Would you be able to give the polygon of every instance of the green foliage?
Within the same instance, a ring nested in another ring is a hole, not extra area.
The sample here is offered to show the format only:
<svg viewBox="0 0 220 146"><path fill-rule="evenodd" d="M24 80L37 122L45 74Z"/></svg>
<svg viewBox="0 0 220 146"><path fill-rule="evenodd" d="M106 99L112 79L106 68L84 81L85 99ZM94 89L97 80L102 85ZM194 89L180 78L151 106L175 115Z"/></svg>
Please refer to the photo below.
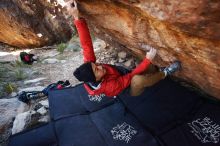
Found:
<svg viewBox="0 0 220 146"><path fill-rule="evenodd" d="M24 65L24 63L19 61L20 60L16 60L14 63L15 67L23 67Z"/></svg>
<svg viewBox="0 0 220 146"><path fill-rule="evenodd" d="M3 77L5 72L5 67L4 69L1 65L0 67L0 79L1 81Z"/></svg>
<svg viewBox="0 0 220 146"><path fill-rule="evenodd" d="M73 48L73 51L76 52L80 51L82 49L80 48Z"/></svg>
<svg viewBox="0 0 220 146"><path fill-rule="evenodd" d="M96 38L94 34L92 32L90 33L92 41L94 42Z"/></svg>
<svg viewBox="0 0 220 146"><path fill-rule="evenodd" d="M14 63L14 66L18 68L23 68L21 67L27 68L31 66L27 64L25 64L22 62L18 60L17 59Z"/></svg>
<svg viewBox="0 0 220 146"><path fill-rule="evenodd" d="M66 59L65 55L60 55L56 58L59 60L65 60Z"/></svg>
<svg viewBox="0 0 220 146"><path fill-rule="evenodd" d="M11 83L6 83L3 88L4 88L4 92L9 93L7 94L11 94L13 92L17 91L17 89L15 85Z"/></svg>
<svg viewBox="0 0 220 146"><path fill-rule="evenodd" d="M78 32L75 25L74 25L70 28L72 28L72 37L78 37Z"/></svg>
<svg viewBox="0 0 220 146"><path fill-rule="evenodd" d="M7 79L9 79L7 78L11 75L10 72L10 66L5 65L1 64L0 65L0 82L2 82L6 80Z"/></svg>
<svg viewBox="0 0 220 146"><path fill-rule="evenodd" d="M63 53L65 49L67 46L67 44L63 43L59 44L57 47L57 51L61 53Z"/></svg>
<svg viewBox="0 0 220 146"><path fill-rule="evenodd" d="M22 80L26 78L26 76L24 72L20 69L17 69L15 72L15 76L16 80Z"/></svg>

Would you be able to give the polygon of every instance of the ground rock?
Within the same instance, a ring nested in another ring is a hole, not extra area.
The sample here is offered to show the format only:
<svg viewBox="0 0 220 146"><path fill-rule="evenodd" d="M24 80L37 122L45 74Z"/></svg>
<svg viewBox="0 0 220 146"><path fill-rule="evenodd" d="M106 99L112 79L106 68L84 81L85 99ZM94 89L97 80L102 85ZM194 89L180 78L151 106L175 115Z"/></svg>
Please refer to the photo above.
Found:
<svg viewBox="0 0 220 146"><path fill-rule="evenodd" d="M42 115L45 115L47 113L47 109L46 111L45 107L42 107L36 111Z"/></svg>
<svg viewBox="0 0 220 146"><path fill-rule="evenodd" d="M51 116L47 115L42 117L38 120L38 122L43 123L48 123L50 121L50 117Z"/></svg>
<svg viewBox="0 0 220 146"><path fill-rule="evenodd" d="M100 39L96 39L93 43L94 50L97 51L95 50L105 49L107 46L106 42Z"/></svg>
<svg viewBox="0 0 220 146"><path fill-rule="evenodd" d="M50 64L54 64L59 62L59 60L55 58L48 58L50 59L46 59L42 62L45 63Z"/></svg>
<svg viewBox="0 0 220 146"><path fill-rule="evenodd" d="M39 102L39 103L45 107L45 108L49 108L49 104L48 99L44 100L43 100Z"/></svg>
<svg viewBox="0 0 220 146"><path fill-rule="evenodd" d="M70 43L69 43L66 48L65 51L69 51L69 50L73 51L77 51L80 50L80 46L78 44Z"/></svg>
<svg viewBox="0 0 220 146"><path fill-rule="evenodd" d="M4 126L4 124L10 123L10 119L11 121L13 117L14 117L19 113L24 112L28 107L27 105L22 102L18 101L18 99L16 98L13 98L9 99L0 99L0 109L1 107L0 112L1 112L0 117L0 125L1 125L0 127Z"/></svg>
<svg viewBox="0 0 220 146"><path fill-rule="evenodd" d="M26 91L26 92L29 91L41 91L46 87L40 86L33 86L35 87L31 87L23 88L19 89L19 92Z"/></svg>
<svg viewBox="0 0 220 146"><path fill-rule="evenodd" d="M37 79L29 80L24 81L24 84L29 84L38 82L46 79L47 78L35 78Z"/></svg>
<svg viewBox="0 0 220 146"><path fill-rule="evenodd" d="M53 49L53 50L48 51L44 53L40 56L41 58L42 59L51 58L56 56L60 54L58 51Z"/></svg>
<svg viewBox="0 0 220 146"><path fill-rule="evenodd" d="M66 60L60 60L60 64L61 62L63 64L67 62Z"/></svg>
<svg viewBox="0 0 220 146"><path fill-rule="evenodd" d="M121 59L125 59L127 55L128 54L124 51L122 51L118 53L118 57Z"/></svg>
<svg viewBox="0 0 220 146"><path fill-rule="evenodd" d="M125 67L130 68L130 69L134 67L135 66L134 59L132 58L128 60L124 63Z"/></svg>
<svg viewBox="0 0 220 146"><path fill-rule="evenodd" d="M13 62L17 60L17 57L11 54L2 56L0 54L0 63L2 63Z"/></svg>
<svg viewBox="0 0 220 146"><path fill-rule="evenodd" d="M31 116L32 113L30 111L26 111L28 112L21 113L16 116L14 122L13 121L12 135L22 131L29 122L30 122Z"/></svg>
<svg viewBox="0 0 220 146"><path fill-rule="evenodd" d="M10 99L0 99L0 129L1 137L8 137L10 132L9 132L11 128L11 124L13 121L13 120L16 115L25 111L28 110L29 106L17 100L17 98L12 98Z"/></svg>

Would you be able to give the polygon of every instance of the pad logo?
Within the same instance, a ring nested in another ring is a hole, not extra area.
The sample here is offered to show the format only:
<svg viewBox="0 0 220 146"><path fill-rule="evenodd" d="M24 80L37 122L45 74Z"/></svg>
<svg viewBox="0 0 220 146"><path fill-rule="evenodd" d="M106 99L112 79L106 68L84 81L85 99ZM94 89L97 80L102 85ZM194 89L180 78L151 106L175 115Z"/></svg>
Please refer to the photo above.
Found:
<svg viewBox="0 0 220 146"><path fill-rule="evenodd" d="M105 94L99 94L101 95L97 95L91 96L93 95L88 95L90 101L99 102L101 101L104 96L105 98Z"/></svg>
<svg viewBox="0 0 220 146"><path fill-rule="evenodd" d="M220 126L212 121L211 122L210 118L206 117L203 119L199 119L195 120L190 123L187 124L192 128L192 131L191 132L203 143L209 143L207 142L217 143L219 142L220 132Z"/></svg>
<svg viewBox="0 0 220 146"><path fill-rule="evenodd" d="M131 126L125 122L120 125L118 125L112 128L111 133L113 135L113 139L118 140L125 141L126 143L130 143L129 142L134 135L137 134L137 131Z"/></svg>

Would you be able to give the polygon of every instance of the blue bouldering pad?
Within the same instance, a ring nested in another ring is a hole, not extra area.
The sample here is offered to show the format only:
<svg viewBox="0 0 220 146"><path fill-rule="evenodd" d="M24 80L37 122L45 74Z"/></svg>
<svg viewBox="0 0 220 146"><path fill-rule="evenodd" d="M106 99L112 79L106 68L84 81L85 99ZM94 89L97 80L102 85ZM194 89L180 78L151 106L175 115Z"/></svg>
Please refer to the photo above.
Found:
<svg viewBox="0 0 220 146"><path fill-rule="evenodd" d="M201 107L193 114L191 118L187 120L182 124L179 125L168 131L161 136L161 140L163 140L166 145L171 146L200 146L220 146L220 105L215 103L210 103L209 101L205 101Z"/></svg>
<svg viewBox="0 0 220 146"><path fill-rule="evenodd" d="M10 140L8 146L58 146L58 144L54 129L53 123L49 123L49 124L44 125L33 129L27 130L23 132L16 134L10 137Z"/></svg>
<svg viewBox="0 0 220 146"><path fill-rule="evenodd" d="M55 123L55 128L57 133L59 144L61 146L70 146L74 145L79 146L90 146L88 145L95 146L102 146L106 145L106 144L95 125L94 124L91 120L89 115L80 115L82 116L78 116L68 117L64 119L61 119L56 122Z"/></svg>
<svg viewBox="0 0 220 146"><path fill-rule="evenodd" d="M128 112L122 103L118 102L114 104L98 111L90 114L92 120L95 124L103 138L109 146L136 146L134 145L143 146L147 146L149 145L154 146L158 146L158 143L153 135L144 129L144 128L140 123L133 115Z"/></svg>
<svg viewBox="0 0 220 146"><path fill-rule="evenodd" d="M111 145L118 146L133 146L137 145L142 146L147 146L149 145L154 146L158 146L158 144L154 137L143 128L140 124L133 116L126 112L122 104L118 102L118 103L111 105L96 112L91 113L87 115L76 116L70 117L63 119L61 119L55 122L55 127L57 134L59 145L66 146L72 145L87 146L89 145L94 146L113 146Z"/></svg>
<svg viewBox="0 0 220 146"><path fill-rule="evenodd" d="M145 90L144 93L137 97L133 97L129 95L129 90L127 90L119 96L125 105L136 117L139 120L147 127L155 133L158 134L162 133L172 127L178 122L182 121L185 118L199 105L201 101L201 97L198 95L175 82L167 78L167 79L161 81L157 84Z"/></svg>
<svg viewBox="0 0 220 146"><path fill-rule="evenodd" d="M54 90L49 93L49 102L51 119L50 126L45 126L41 128L21 133L11 137L9 145L14 146L20 145L24 146L28 146L34 143L40 145L79 146L151 146L183 146L187 145L200 146L220 145L219 138L220 137L219 130L220 119L216 117L219 115L219 105L207 102L198 95L175 82L169 79L166 79L151 87L146 89L142 95L135 97L131 97L129 94L129 88L116 97L107 97L103 94L95 96L89 96L82 83L74 87L67 88L60 90ZM211 125L204 130L201 126L196 132L197 127L189 126L195 121L199 119L199 124L207 122ZM46 136L43 136L42 140L39 138L35 139L36 133L40 136L42 131L47 131ZM195 134L198 131L201 137ZM24 137L28 136L28 140Z"/></svg>
<svg viewBox="0 0 220 146"><path fill-rule="evenodd" d="M98 110L110 104L114 104L113 97L108 97L101 94L102 95L96 96L91 96L87 94L87 92L84 87L83 84L81 84L74 87L66 88L62 90L55 90L51 92L49 92L49 101L50 113L51 119L56 120L70 116L85 114Z"/></svg>

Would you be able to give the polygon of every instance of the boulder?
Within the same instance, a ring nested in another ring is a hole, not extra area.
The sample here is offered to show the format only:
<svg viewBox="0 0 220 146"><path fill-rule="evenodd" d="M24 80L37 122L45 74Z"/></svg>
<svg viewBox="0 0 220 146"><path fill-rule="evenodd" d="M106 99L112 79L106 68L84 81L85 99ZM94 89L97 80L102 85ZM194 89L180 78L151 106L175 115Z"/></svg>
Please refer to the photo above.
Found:
<svg viewBox="0 0 220 146"><path fill-rule="evenodd" d="M141 59L145 58L145 52L151 47L157 48L158 53L153 63L159 66L164 66L169 64L175 60L180 60L182 63L182 71L174 75L198 87L207 93L219 99L220 99L220 59L220 1L206 0L200 1L202 0L172 0L166 1L156 0L152 1L146 0L123 0L119 1L111 0L80 0L78 6L82 16L86 19L90 27L90 29L95 35L109 44L117 48L122 48L126 49Z"/></svg>
<svg viewBox="0 0 220 146"><path fill-rule="evenodd" d="M12 125L13 120L19 113L23 113L24 111L28 110L29 107L24 103L17 100L19 99L16 98L13 98L9 99L0 99L0 134L0 138L7 139L10 133L11 123Z"/></svg>
<svg viewBox="0 0 220 146"><path fill-rule="evenodd" d="M21 113L16 116L14 121L13 124L12 131L12 135L17 133L23 131L27 124L30 123L31 118L31 114L33 114L29 111L26 112L22 113Z"/></svg>
<svg viewBox="0 0 220 146"><path fill-rule="evenodd" d="M0 41L7 44L21 48L22 47L36 47L53 44L57 42L66 41L71 37L71 30L63 14L61 5L57 5L55 0L46 1L38 0L34 1L22 0L1 0L0 5L1 9L0 10Z"/></svg>

